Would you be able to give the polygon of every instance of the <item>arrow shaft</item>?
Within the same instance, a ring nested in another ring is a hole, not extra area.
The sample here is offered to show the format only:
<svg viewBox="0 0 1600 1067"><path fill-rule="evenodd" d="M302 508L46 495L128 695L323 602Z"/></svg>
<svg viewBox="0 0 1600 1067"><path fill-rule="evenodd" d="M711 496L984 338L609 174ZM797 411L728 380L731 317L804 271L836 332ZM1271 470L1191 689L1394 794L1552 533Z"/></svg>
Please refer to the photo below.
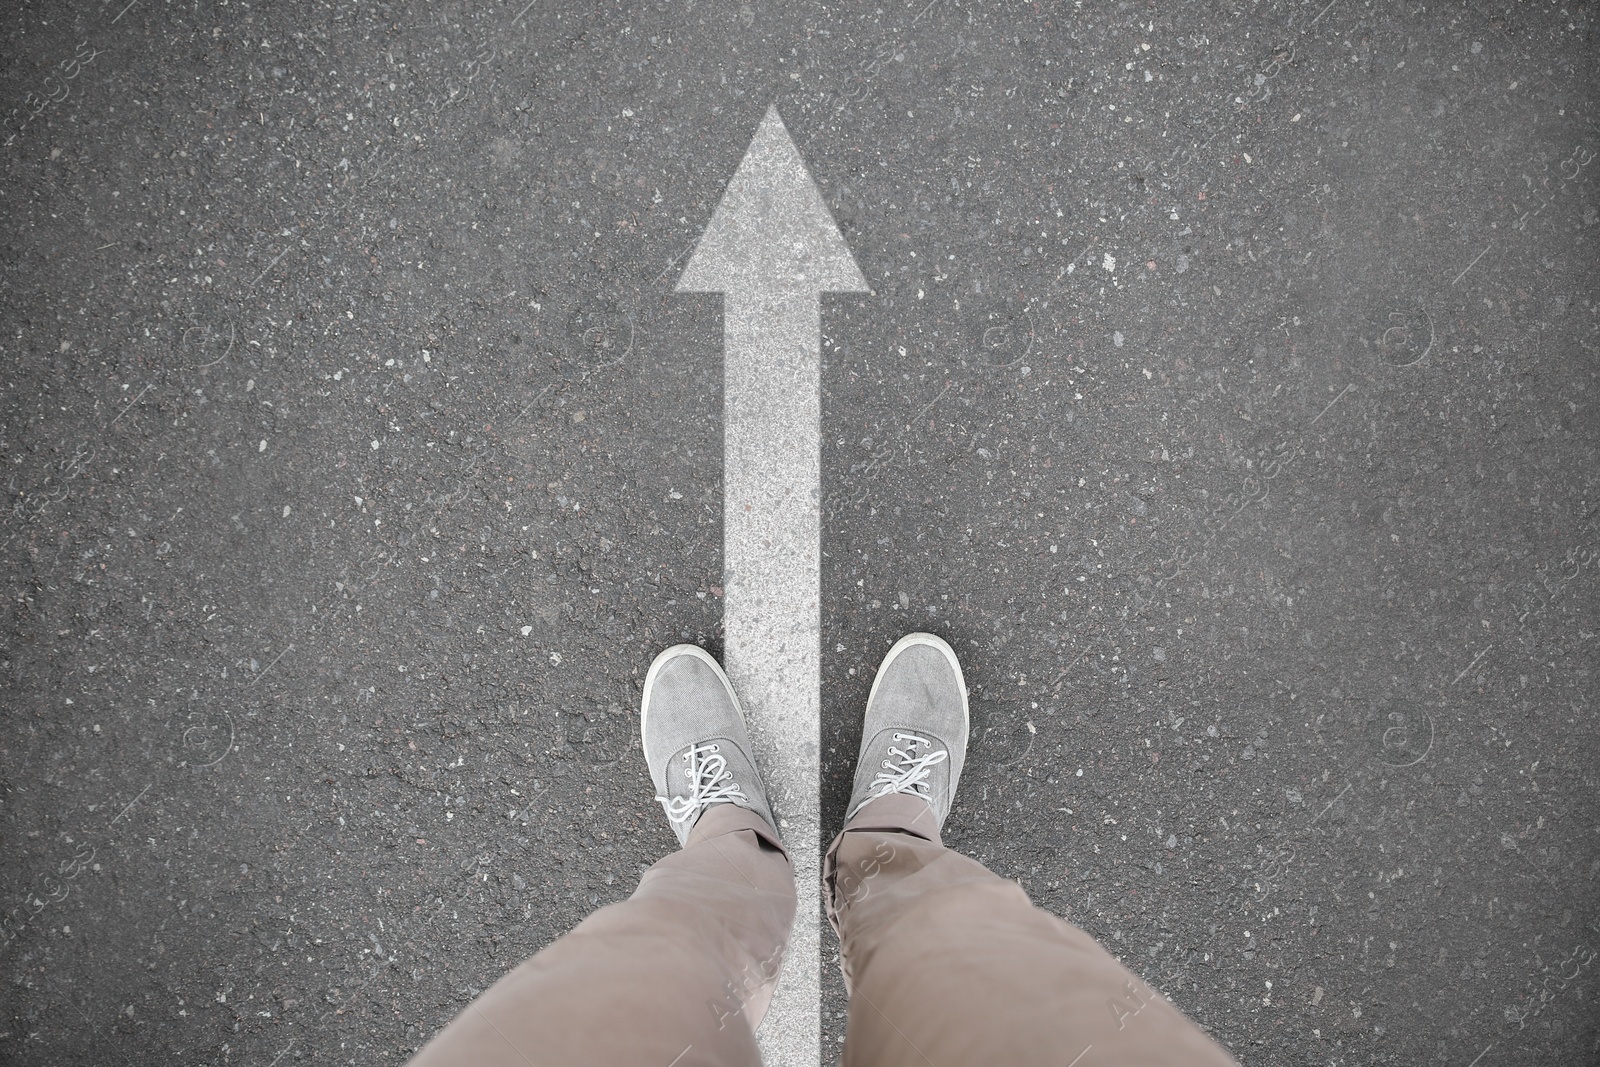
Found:
<svg viewBox="0 0 1600 1067"><path fill-rule="evenodd" d="M820 1052L820 863L818 761L820 745L820 310L817 295L751 295L728 293L725 302L724 455L725 667L745 708L758 764L795 869L798 905L785 966L760 1039L768 1063L817 1063Z"/></svg>

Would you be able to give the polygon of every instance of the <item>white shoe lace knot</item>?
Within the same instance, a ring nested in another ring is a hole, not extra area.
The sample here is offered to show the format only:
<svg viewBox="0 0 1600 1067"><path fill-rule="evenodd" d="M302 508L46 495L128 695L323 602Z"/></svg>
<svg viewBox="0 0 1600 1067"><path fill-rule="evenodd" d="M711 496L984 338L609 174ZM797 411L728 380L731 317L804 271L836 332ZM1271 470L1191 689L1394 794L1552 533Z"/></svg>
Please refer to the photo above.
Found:
<svg viewBox="0 0 1600 1067"><path fill-rule="evenodd" d="M869 787L869 795L857 806L857 810L868 801L895 793L910 794L932 802L931 788L928 781L933 767L949 758L949 751L941 749L917 754L919 747L932 748L933 741L912 733L896 732L892 735L893 741L907 744L904 749L891 745L888 749L888 755L895 758L882 760L883 770L878 773Z"/></svg>
<svg viewBox="0 0 1600 1067"><path fill-rule="evenodd" d="M744 807L750 807L750 801L728 771L726 758L720 755L719 746L715 742L702 745L692 745L684 755L689 781L689 791L687 795L669 797L657 796L655 800L663 806L670 821L675 824L691 823L708 806L719 803L734 803Z"/></svg>

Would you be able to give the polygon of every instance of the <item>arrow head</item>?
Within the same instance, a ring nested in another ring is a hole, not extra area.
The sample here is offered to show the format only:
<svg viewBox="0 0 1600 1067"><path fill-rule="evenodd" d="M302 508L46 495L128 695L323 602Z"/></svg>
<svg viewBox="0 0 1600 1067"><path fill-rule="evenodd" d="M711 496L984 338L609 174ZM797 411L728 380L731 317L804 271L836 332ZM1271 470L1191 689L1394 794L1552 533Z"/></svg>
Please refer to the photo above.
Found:
<svg viewBox="0 0 1600 1067"><path fill-rule="evenodd" d="M781 295L815 295L824 291L871 292L774 106L769 109L675 288L680 292L736 292Z"/></svg>

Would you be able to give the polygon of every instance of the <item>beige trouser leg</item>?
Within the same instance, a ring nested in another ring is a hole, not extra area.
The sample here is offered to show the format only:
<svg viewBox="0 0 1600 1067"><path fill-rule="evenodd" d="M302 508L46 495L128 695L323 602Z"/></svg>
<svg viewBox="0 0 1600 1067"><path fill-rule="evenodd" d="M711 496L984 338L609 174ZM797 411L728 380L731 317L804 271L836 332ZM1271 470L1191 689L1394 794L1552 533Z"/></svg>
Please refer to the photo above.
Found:
<svg viewBox="0 0 1600 1067"><path fill-rule="evenodd" d="M792 869L785 852L760 817L729 803L708 808L683 848L651 866L630 898L598 910L567 934L510 972L472 1003L410 1061L411 1067L752 1067L760 1063L754 1032L771 999L796 906Z"/></svg>
<svg viewBox="0 0 1600 1067"><path fill-rule="evenodd" d="M846 981L851 994L844 1058L847 1067L962 1067L997 1064L1019 1067L1227 1067L1236 1061L1166 999L1124 967L1081 929L1032 905L1021 887L942 845L931 808L919 798L893 794L867 804L831 845L824 865L829 918L841 940Z"/></svg>

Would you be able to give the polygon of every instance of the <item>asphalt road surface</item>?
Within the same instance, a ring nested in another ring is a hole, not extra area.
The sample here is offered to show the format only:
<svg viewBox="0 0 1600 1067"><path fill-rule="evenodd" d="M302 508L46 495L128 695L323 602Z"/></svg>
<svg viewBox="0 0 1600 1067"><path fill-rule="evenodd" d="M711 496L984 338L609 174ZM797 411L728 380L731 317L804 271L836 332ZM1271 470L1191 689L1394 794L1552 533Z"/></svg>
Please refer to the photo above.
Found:
<svg viewBox="0 0 1600 1067"><path fill-rule="evenodd" d="M1600 1064L1600 743L1596 733L1600 302L1600 39L1589 3L883 1L879 4L17 0L0 10L0 555L0 1006L0 1059L9 1064L398 1064L500 974L633 886L674 843L637 746L639 683L656 650L685 639L723 650L722 298L674 289L768 106L776 105L872 292L825 295L821 307L821 840L840 826L872 668L898 635L926 628L956 645L973 691L973 742L946 839L1098 938L1251 1066ZM836 1062L845 1028L835 943L822 932L822 1060Z"/></svg>

